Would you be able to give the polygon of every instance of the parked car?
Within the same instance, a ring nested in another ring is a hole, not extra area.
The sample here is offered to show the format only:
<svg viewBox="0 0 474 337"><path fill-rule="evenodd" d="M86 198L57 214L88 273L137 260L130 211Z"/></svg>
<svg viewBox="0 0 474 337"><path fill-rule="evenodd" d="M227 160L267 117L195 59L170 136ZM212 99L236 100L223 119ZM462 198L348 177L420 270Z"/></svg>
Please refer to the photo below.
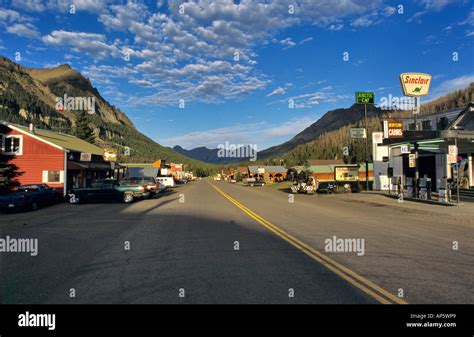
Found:
<svg viewBox="0 0 474 337"><path fill-rule="evenodd" d="M256 181L252 181L247 184L251 187L258 186L264 186L265 184L265 182L261 180L254 180Z"/></svg>
<svg viewBox="0 0 474 337"><path fill-rule="evenodd" d="M79 204L87 202L100 201L121 201L125 203L131 203L137 199L148 197L150 193L145 184L134 183L130 182L123 182L111 179L104 179L100 180L96 180L89 188L80 188L71 190L69 194L70 198L70 203Z"/></svg>
<svg viewBox="0 0 474 337"><path fill-rule="evenodd" d="M17 210L21 209L34 211L41 207L53 204L61 200L61 195L53 188L45 184L30 184L21 186L15 191L6 195L0 196L0 208L2 211Z"/></svg>
<svg viewBox="0 0 474 337"><path fill-rule="evenodd" d="M164 190L166 187L161 183L154 177L128 177L120 181L120 185L124 186L131 185L142 185L146 186L146 189L150 192L149 197L152 198L158 193Z"/></svg>

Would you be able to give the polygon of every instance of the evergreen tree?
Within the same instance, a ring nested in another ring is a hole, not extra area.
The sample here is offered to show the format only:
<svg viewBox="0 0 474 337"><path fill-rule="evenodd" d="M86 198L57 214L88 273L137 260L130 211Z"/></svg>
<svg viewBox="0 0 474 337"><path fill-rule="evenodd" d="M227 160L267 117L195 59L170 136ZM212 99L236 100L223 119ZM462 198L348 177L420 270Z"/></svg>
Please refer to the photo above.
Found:
<svg viewBox="0 0 474 337"><path fill-rule="evenodd" d="M82 111L79 111L76 116L75 135L79 138L91 143L95 143L95 137L93 131L89 126L89 119L86 112Z"/></svg>

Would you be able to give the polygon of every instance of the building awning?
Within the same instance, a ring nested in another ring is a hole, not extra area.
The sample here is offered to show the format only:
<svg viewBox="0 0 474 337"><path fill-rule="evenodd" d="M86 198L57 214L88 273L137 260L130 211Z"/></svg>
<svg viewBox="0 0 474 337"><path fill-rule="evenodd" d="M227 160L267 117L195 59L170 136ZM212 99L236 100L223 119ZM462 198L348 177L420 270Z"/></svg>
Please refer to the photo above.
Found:
<svg viewBox="0 0 474 337"><path fill-rule="evenodd" d="M111 170L111 166L110 162L96 162L90 161L92 162L80 161L68 161L67 165L67 169L70 170Z"/></svg>

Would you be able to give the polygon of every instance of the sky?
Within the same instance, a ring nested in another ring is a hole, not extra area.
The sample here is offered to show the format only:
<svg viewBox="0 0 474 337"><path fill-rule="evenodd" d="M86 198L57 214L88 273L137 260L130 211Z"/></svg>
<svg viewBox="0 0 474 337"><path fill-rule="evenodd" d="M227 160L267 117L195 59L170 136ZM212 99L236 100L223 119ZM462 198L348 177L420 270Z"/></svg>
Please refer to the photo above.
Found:
<svg viewBox="0 0 474 337"><path fill-rule="evenodd" d="M162 145L169 146L180 145L187 149L203 146L214 149L220 144L254 144L261 150L288 140L314 122L329 110L352 106L355 91L373 91L377 104L384 98L402 96L398 75L403 72L424 72L433 76L429 95L420 100L426 102L445 93L465 87L474 81L474 12L472 2L465 0L429 0L407 1L357 0L277 0L166 1L50 0L0 0L0 54L28 67L53 67L67 63L90 79L105 99L126 113L139 130Z"/></svg>

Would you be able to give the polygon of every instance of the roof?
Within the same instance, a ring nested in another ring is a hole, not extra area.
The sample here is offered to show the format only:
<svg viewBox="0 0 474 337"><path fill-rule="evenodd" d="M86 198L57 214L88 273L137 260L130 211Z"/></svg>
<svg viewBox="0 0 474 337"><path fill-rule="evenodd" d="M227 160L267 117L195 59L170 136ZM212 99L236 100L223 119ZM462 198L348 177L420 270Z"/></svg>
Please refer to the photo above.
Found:
<svg viewBox="0 0 474 337"><path fill-rule="evenodd" d="M71 135L59 133L47 130L39 129L35 128L34 133L30 132L28 127L11 123L5 122L0 123L6 126L15 129L29 135L47 143L53 144L62 149L74 152L89 153L102 156L104 150L77 137Z"/></svg>
<svg viewBox="0 0 474 337"><path fill-rule="evenodd" d="M278 173L287 172L287 169L282 166L249 166L248 168L250 172L258 172L258 168L264 168L265 170L265 172Z"/></svg>
<svg viewBox="0 0 474 337"><path fill-rule="evenodd" d="M324 165L337 164L344 164L344 161L341 159L308 159L307 161L310 166Z"/></svg>

